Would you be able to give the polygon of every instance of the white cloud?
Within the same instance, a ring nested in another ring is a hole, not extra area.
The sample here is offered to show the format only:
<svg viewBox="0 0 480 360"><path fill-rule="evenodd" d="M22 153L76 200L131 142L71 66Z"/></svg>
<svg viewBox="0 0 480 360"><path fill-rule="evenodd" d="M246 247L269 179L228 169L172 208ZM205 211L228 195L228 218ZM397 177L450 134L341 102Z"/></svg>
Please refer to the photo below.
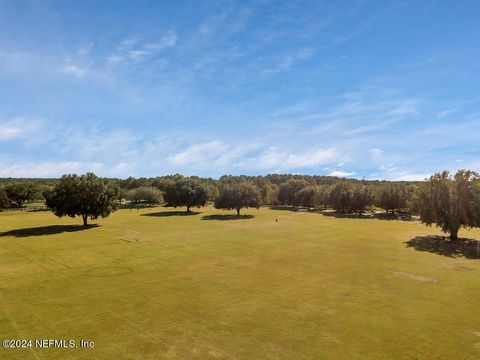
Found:
<svg viewBox="0 0 480 360"><path fill-rule="evenodd" d="M423 173L412 173L405 171L401 171L399 172L394 172L390 173L388 177L386 178L387 180L404 181L422 181L430 177L431 174Z"/></svg>
<svg viewBox="0 0 480 360"><path fill-rule="evenodd" d="M173 47L175 46L178 38L175 32L171 30L166 34L160 40L154 43L150 43L145 45L145 48L152 51L160 51L166 48Z"/></svg>
<svg viewBox="0 0 480 360"><path fill-rule="evenodd" d="M22 132L21 128L7 125L0 125L0 140L11 140L21 136Z"/></svg>
<svg viewBox="0 0 480 360"><path fill-rule="evenodd" d="M87 162L66 161L62 162L27 162L10 165L1 164L0 169L0 177L58 177L64 174L71 173L101 172L104 167L103 163L93 162Z"/></svg>
<svg viewBox="0 0 480 360"><path fill-rule="evenodd" d="M31 137L36 133L39 133L42 127L42 120L24 118L26 117L17 116L13 118L2 120L0 120L0 141L7 141L19 139L28 139L28 143L36 141Z"/></svg>
<svg viewBox="0 0 480 360"><path fill-rule="evenodd" d="M333 148L308 150L303 152L297 152L293 153L284 151L274 147L271 147L252 160L252 166L262 169L284 169L284 170L323 166L337 160L338 156L336 152Z"/></svg>
<svg viewBox="0 0 480 360"><path fill-rule="evenodd" d="M106 61L108 65L116 65L126 60L130 59L138 63L142 61L148 57L158 53L166 49L174 47L176 45L178 38L176 32L172 30L170 30L156 42L146 43L141 43L135 38L124 40L117 49L117 52L107 57Z"/></svg>
<svg viewBox="0 0 480 360"><path fill-rule="evenodd" d="M203 165L208 164L213 162L218 163L220 159L225 159L225 154L229 152L230 148L229 146L219 141L213 141L211 142L194 145L187 147L186 149L168 157L168 161L176 165Z"/></svg>
<svg viewBox="0 0 480 360"><path fill-rule="evenodd" d="M409 99L404 101L388 112L387 115L398 117L413 116L418 115L419 113L418 104L416 100Z"/></svg>
<svg viewBox="0 0 480 360"><path fill-rule="evenodd" d="M343 177L351 176L355 175L355 172L350 172L335 170L337 171L333 171L329 174L330 176Z"/></svg>
<svg viewBox="0 0 480 360"><path fill-rule="evenodd" d="M82 68L72 64L68 64L63 67L62 71L67 74L75 77L80 78L85 76L87 72L86 69Z"/></svg>
<svg viewBox="0 0 480 360"><path fill-rule="evenodd" d="M441 118L445 117L455 112L457 110L455 109L447 109L442 111L441 111L437 113L437 116Z"/></svg>
<svg viewBox="0 0 480 360"><path fill-rule="evenodd" d="M371 155L377 157L379 157L383 155L383 150L378 148L373 148L369 150L368 150Z"/></svg>
<svg viewBox="0 0 480 360"><path fill-rule="evenodd" d="M142 60L146 55L147 57L148 53L147 51L139 50L132 50L128 52L129 57L137 61Z"/></svg>
<svg viewBox="0 0 480 360"><path fill-rule="evenodd" d="M120 48L125 48L133 46L137 44L138 43L138 39L136 38L128 38L121 42Z"/></svg>
<svg viewBox="0 0 480 360"><path fill-rule="evenodd" d="M264 75L271 75L277 73L288 70L292 66L298 61L307 59L312 56L313 52L311 49L302 49L295 53L289 53L285 55L278 65L270 68L265 69L261 72L263 76Z"/></svg>
<svg viewBox="0 0 480 360"><path fill-rule="evenodd" d="M115 65L121 62L125 59L125 57L120 55L110 55L106 60L108 65Z"/></svg>
<svg viewBox="0 0 480 360"><path fill-rule="evenodd" d="M422 181L429 177L432 174L421 172L416 172L412 170L407 169L398 167L393 164L386 164L379 167L380 172L376 172L369 175L370 180L377 179L393 181Z"/></svg>
<svg viewBox="0 0 480 360"><path fill-rule="evenodd" d="M265 149L265 145L255 144L246 145L242 144L236 145L229 145L220 141L214 141L206 143L193 145L177 153L168 156L167 160L172 164L197 169L207 169L215 167L224 172L228 172L235 168L240 169L248 169L260 171L286 171L296 169L322 166L334 162L338 161L338 155L334 149L314 149L305 151L293 152L287 152L276 147L270 147Z"/></svg>
<svg viewBox="0 0 480 360"><path fill-rule="evenodd" d="M93 47L93 43L89 43L79 47L78 52L77 50L78 55L83 56L84 56L90 53L90 52Z"/></svg>

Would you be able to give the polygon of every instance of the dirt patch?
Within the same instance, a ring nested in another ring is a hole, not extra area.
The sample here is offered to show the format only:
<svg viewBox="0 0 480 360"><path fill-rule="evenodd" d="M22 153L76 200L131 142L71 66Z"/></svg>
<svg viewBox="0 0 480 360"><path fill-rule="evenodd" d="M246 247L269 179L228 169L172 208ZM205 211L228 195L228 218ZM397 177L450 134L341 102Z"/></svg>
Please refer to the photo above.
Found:
<svg viewBox="0 0 480 360"><path fill-rule="evenodd" d="M322 312L323 312L329 315L333 315L336 314L336 310L323 305L308 303L306 304L304 304L302 308L309 311Z"/></svg>
<svg viewBox="0 0 480 360"><path fill-rule="evenodd" d="M396 276L396 277L419 281L421 282L437 284L438 280L434 278L411 273L402 272L394 271L387 271L390 273Z"/></svg>
<svg viewBox="0 0 480 360"><path fill-rule="evenodd" d="M223 350L219 349L213 349L208 352L208 355L214 358L220 358L224 357L225 353Z"/></svg>
<svg viewBox="0 0 480 360"><path fill-rule="evenodd" d="M461 264L456 264L452 266L452 269L458 271L472 271L477 269L474 267L469 266Z"/></svg>
<svg viewBox="0 0 480 360"><path fill-rule="evenodd" d="M321 334L321 338L326 341L333 343L339 344L343 342L340 340L335 336L331 334L327 333L322 335Z"/></svg>
<svg viewBox="0 0 480 360"><path fill-rule="evenodd" d="M100 267L92 268L85 272L84 276L97 277L107 277L123 275L131 273L134 271L133 269L128 267L110 266L104 266Z"/></svg>
<svg viewBox="0 0 480 360"><path fill-rule="evenodd" d="M132 230L125 230L121 240L133 243L147 243L147 241L143 240L142 234L140 232Z"/></svg>

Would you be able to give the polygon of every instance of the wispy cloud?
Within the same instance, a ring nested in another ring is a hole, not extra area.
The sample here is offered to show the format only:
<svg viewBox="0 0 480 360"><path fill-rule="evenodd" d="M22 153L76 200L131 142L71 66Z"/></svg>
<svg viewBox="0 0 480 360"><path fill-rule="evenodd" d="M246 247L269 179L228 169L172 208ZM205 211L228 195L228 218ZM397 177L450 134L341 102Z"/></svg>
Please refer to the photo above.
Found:
<svg viewBox="0 0 480 360"><path fill-rule="evenodd" d="M162 37L156 42L148 43L145 45L145 49L152 51L160 51L169 48L173 47L176 45L178 38L176 32L172 30L171 30L167 32L167 34Z"/></svg>
<svg viewBox="0 0 480 360"><path fill-rule="evenodd" d="M272 75L290 69L297 61L304 60L310 58L313 54L312 49L302 49L296 52L292 52L285 55L278 64L272 67L261 70L262 75Z"/></svg>
<svg viewBox="0 0 480 360"><path fill-rule="evenodd" d="M141 43L137 38L129 38L125 40L118 46L117 51L107 57L106 60L108 65L115 65L127 60L132 60L138 63L153 55L160 53L166 49L175 47L177 43L178 37L175 31L171 30L156 41L150 42L145 42Z"/></svg>
<svg viewBox="0 0 480 360"><path fill-rule="evenodd" d="M197 165L204 166L207 164L226 165L231 157L230 146L220 141L213 141L205 143L192 145L183 150L168 157L168 161L176 165L187 165L192 166Z"/></svg>
<svg viewBox="0 0 480 360"><path fill-rule="evenodd" d="M79 78L81 78L85 76L87 72L87 70L78 66L72 64L68 64L63 67L62 71L67 74Z"/></svg>
<svg viewBox="0 0 480 360"><path fill-rule="evenodd" d="M31 140L34 135L41 130L43 124L41 120L22 117L21 115L16 117L3 119L0 120L0 141L8 141L20 139L31 141L33 142L35 140Z"/></svg>
<svg viewBox="0 0 480 360"><path fill-rule="evenodd" d="M10 125L4 124L5 125L0 125L0 140L10 140L18 137L22 134L22 130L21 128Z"/></svg>
<svg viewBox="0 0 480 360"><path fill-rule="evenodd" d="M0 160L0 177L9 177L13 176L18 177L59 177L68 173L77 173L94 172L101 173L105 166L102 163L94 162L58 161L60 162L22 162L15 164L3 164Z"/></svg>
<svg viewBox="0 0 480 360"><path fill-rule="evenodd" d="M259 143L246 145L244 144L230 145L218 140L206 143L193 145L177 153L171 155L167 158L172 164L201 169L212 167L222 167L223 171L227 172L231 169L239 168L248 169L253 169L264 172L273 170L286 171L304 168L313 168L336 162L340 156L334 149L329 148L325 149L319 148L293 152L288 152L283 149Z"/></svg>
<svg viewBox="0 0 480 360"><path fill-rule="evenodd" d="M330 176L342 177L346 177L353 176L357 173L353 172L350 172L337 170L329 173Z"/></svg>
<svg viewBox="0 0 480 360"><path fill-rule="evenodd" d="M383 154L383 150L378 148L373 148L367 151L372 155L372 156L377 157L377 158L382 156Z"/></svg>
<svg viewBox="0 0 480 360"><path fill-rule="evenodd" d="M255 158L251 160L251 166L261 169L280 169L283 171L305 168L314 168L335 162L341 157L333 148L324 148L309 149L302 151L288 152L283 149L275 147L270 147Z"/></svg>

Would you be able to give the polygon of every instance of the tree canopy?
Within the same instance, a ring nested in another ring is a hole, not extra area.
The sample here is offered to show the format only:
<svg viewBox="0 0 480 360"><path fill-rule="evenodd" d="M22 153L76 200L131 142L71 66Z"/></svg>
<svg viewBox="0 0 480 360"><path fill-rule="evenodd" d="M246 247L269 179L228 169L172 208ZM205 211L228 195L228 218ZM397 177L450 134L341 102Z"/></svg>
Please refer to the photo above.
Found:
<svg viewBox="0 0 480 360"><path fill-rule="evenodd" d="M0 188L0 209L2 208L6 208L10 206L11 204L10 200L7 195L4 189L2 188Z"/></svg>
<svg viewBox="0 0 480 360"><path fill-rule="evenodd" d="M450 175L448 171L434 174L421 188L418 200L418 205L421 221L428 225L436 224L442 231L450 234L450 239L455 241L458 237L458 232L461 227L476 227L480 226L480 206L479 175L473 171L459 170L454 176Z"/></svg>
<svg viewBox="0 0 480 360"><path fill-rule="evenodd" d="M278 196L278 200L280 204L286 205L297 206L299 205L299 200L297 196L298 192L309 185L307 181L302 179L290 179L279 186Z"/></svg>
<svg viewBox="0 0 480 360"><path fill-rule="evenodd" d="M339 182L333 186L330 192L329 197L329 205L335 210L343 213L349 211L351 203L350 192L351 185L346 182Z"/></svg>
<svg viewBox="0 0 480 360"><path fill-rule="evenodd" d="M317 196L318 190L317 186L308 186L299 190L295 195L295 201L298 205L306 207L309 209L315 207L316 204L318 199Z"/></svg>
<svg viewBox="0 0 480 360"><path fill-rule="evenodd" d="M68 216L70 217L81 216L83 221L83 225L87 227L88 218L93 220L99 217L108 217L110 213L116 210L116 203L118 188L109 180L99 178L92 173L79 176L75 174L71 175L64 175L53 189L45 194L46 200L46 204L58 217Z"/></svg>
<svg viewBox="0 0 480 360"><path fill-rule="evenodd" d="M388 213L390 210L393 215L395 210L399 210L407 208L408 204L411 194L407 186L398 184L390 184L380 188L376 195L376 205L381 208L386 209L384 210Z"/></svg>
<svg viewBox="0 0 480 360"><path fill-rule="evenodd" d="M129 201L133 206L150 205L157 204L163 201L163 197L161 192L157 189L152 187L138 187L140 188L135 188L128 190L125 194L125 199Z"/></svg>
<svg viewBox="0 0 480 360"><path fill-rule="evenodd" d="M172 181L165 186L164 200L166 201L167 205L175 207L180 206L186 206L188 212L190 212L190 208L194 206L198 207L205 206L208 200L209 194L209 189L199 180L195 178L187 178L181 177Z"/></svg>
<svg viewBox="0 0 480 360"><path fill-rule="evenodd" d="M215 201L214 206L219 209L226 209L228 210L235 209L239 217L240 211L243 208L253 207L258 208L261 204L261 195L257 187L253 184L243 181L238 182L224 182L220 185L219 194Z"/></svg>
<svg viewBox="0 0 480 360"><path fill-rule="evenodd" d="M23 183L19 182L16 182L11 184L6 185L4 189L6 194L8 198L11 202L14 207L22 207L25 202L33 200L36 198L39 192L39 187L33 183L27 182Z"/></svg>
<svg viewBox="0 0 480 360"><path fill-rule="evenodd" d="M367 208L373 204L373 196L369 189L365 186L359 185L355 185L351 193L350 198L350 208L352 212L357 213L361 215L365 212Z"/></svg>

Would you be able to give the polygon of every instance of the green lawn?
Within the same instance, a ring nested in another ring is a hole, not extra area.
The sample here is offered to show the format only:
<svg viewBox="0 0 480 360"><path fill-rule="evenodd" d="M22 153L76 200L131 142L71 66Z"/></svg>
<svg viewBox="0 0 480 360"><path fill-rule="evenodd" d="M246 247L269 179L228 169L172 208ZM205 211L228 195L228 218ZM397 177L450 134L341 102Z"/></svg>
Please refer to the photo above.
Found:
<svg viewBox="0 0 480 360"><path fill-rule="evenodd" d="M80 219L58 218L47 212L27 213L9 212L0 214L0 339L82 339L96 342L93 349L0 349L0 359L177 359L480 359L480 270L476 244L437 247L433 238L417 238L411 247L406 242L419 236L438 234L438 230L413 222L340 218L313 213L298 213L285 210L249 209L250 218L223 217L229 213L207 208L194 215L180 216L171 209L155 208L136 211L122 210L96 222L99 226L84 230L74 226L81 223ZM464 237L480 239L480 230L460 233ZM451 257L453 250L466 257Z"/></svg>

